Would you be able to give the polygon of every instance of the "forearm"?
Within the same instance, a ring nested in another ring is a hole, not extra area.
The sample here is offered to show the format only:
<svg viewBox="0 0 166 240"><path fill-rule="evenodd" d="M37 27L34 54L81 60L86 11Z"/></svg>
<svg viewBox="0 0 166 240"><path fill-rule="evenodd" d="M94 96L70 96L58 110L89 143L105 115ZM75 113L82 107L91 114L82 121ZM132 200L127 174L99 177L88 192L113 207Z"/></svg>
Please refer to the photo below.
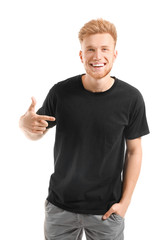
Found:
<svg viewBox="0 0 166 240"><path fill-rule="evenodd" d="M103 218L103 219L107 219L112 213L116 213L123 217L124 217L130 203L134 189L136 185L139 175L141 167L142 157L141 138L141 137L138 138L129 140L128 138L126 141L127 148L125 156L125 161L123 173L123 183L122 196L120 202L113 204L111 207L106 213Z"/></svg>
<svg viewBox="0 0 166 240"><path fill-rule="evenodd" d="M133 152L127 151L126 150L125 161L123 176L123 184L122 197L120 202L125 204L129 206L132 196L134 190L140 173L142 158L142 150L140 147L138 150Z"/></svg>

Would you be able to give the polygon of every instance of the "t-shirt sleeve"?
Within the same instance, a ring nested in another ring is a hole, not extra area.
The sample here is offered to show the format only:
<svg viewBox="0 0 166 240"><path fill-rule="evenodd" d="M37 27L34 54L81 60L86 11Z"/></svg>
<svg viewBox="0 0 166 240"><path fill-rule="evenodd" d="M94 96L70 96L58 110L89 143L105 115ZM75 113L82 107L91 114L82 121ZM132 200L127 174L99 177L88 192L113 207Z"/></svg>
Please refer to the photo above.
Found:
<svg viewBox="0 0 166 240"><path fill-rule="evenodd" d="M138 91L137 96L136 94L136 99L132 102L130 110L128 124L125 128L124 130L126 139L134 139L150 133L148 123L147 124L146 110L145 103L142 94Z"/></svg>
<svg viewBox="0 0 166 240"><path fill-rule="evenodd" d="M37 110L36 114L40 115L44 115L51 116L56 118L56 113L57 101L57 97L56 92L57 84L55 84L49 91L43 103L42 107ZM48 123L47 129L50 128L54 127L56 124L56 120L54 121L47 121Z"/></svg>

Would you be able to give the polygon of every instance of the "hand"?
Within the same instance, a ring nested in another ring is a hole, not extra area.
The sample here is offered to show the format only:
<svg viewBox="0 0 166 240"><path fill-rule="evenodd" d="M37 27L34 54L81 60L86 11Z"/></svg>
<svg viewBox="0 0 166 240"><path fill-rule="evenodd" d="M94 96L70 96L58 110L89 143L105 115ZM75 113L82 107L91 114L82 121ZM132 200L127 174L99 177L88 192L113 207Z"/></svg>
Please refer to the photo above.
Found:
<svg viewBox="0 0 166 240"><path fill-rule="evenodd" d="M103 215L103 218L104 220L110 217L111 214L114 213L119 215L124 218L126 212L128 207L127 205L120 203L116 203L114 204L113 204L109 210Z"/></svg>
<svg viewBox="0 0 166 240"><path fill-rule="evenodd" d="M46 128L48 125L47 121L55 121L56 119L56 118L48 116L43 115L39 115L35 113L35 111L36 101L34 97L32 97L32 102L27 112L20 118L20 122L19 124L22 129L27 132L33 133L38 135L43 134L46 130Z"/></svg>

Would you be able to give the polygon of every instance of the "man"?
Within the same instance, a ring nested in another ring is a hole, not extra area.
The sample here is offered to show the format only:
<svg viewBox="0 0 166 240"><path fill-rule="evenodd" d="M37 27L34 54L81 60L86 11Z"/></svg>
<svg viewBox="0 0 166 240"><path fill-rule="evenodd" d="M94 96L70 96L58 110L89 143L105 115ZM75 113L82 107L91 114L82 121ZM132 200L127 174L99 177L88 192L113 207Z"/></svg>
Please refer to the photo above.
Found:
<svg viewBox="0 0 166 240"><path fill-rule="evenodd" d="M45 239L49 240L82 239L83 229L85 230L86 238L96 240L101 239L120 240L124 239L124 217L130 203L132 196L140 171L142 156L141 137L149 133L149 130L146 117L145 104L142 96L138 89L123 81L115 77L110 77L110 73L114 62L117 56L117 52L115 49L117 38L117 34L115 26L111 23L102 19L97 19L89 22L84 25L79 32L79 38L81 45L80 58L84 66L86 73L56 83L50 90L41 108L35 113L36 100L32 97L32 103L28 110L20 119L20 125L27 137L33 140L39 139L52 127L56 125L56 130L54 152L54 162L55 169L50 179L49 192L45 205Z"/></svg>

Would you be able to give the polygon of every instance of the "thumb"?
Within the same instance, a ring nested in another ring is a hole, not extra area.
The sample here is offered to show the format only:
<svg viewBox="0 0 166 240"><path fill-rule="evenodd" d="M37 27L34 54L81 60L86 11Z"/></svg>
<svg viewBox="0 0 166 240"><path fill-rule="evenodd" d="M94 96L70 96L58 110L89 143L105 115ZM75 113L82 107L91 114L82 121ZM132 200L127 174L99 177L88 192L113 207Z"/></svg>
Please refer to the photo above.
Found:
<svg viewBox="0 0 166 240"><path fill-rule="evenodd" d="M109 218L109 217L113 212L114 214L114 210L111 208L104 214L103 219L105 219Z"/></svg>
<svg viewBox="0 0 166 240"><path fill-rule="evenodd" d="M32 98L31 96L32 102L28 110L31 111L35 112L36 100L33 96Z"/></svg>

